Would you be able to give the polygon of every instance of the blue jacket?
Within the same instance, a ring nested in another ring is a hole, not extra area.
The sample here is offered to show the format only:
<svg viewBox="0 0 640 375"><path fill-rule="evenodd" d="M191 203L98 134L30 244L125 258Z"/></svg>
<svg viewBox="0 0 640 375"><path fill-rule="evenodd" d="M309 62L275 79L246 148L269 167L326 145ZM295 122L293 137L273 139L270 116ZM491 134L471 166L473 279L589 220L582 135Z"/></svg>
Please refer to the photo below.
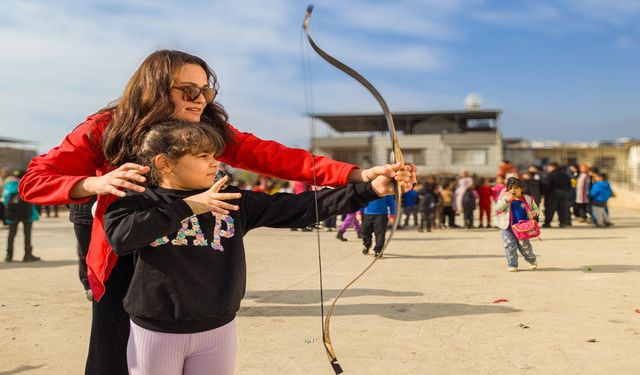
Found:
<svg viewBox="0 0 640 375"><path fill-rule="evenodd" d="M408 191L402 195L402 200L403 206L408 207L412 207L417 205L418 203L418 197L419 193L415 190L414 191L413 189Z"/></svg>
<svg viewBox="0 0 640 375"><path fill-rule="evenodd" d="M613 196L613 192L610 185L608 181L598 181L593 184L590 190L589 195L590 199L594 202L604 203L608 201L608 199Z"/></svg>
<svg viewBox="0 0 640 375"><path fill-rule="evenodd" d="M19 181L11 181L4 184L4 189L2 193L3 203L6 210L6 208L8 203L11 195L18 193L18 187ZM39 215L37 210L36 205L32 205L32 211L31 222L39 220ZM14 224L16 221L6 219L7 224Z"/></svg>
<svg viewBox="0 0 640 375"><path fill-rule="evenodd" d="M395 207L395 201L393 195L388 195L376 200L370 202L364 209L364 214L372 215L377 214L388 214L395 215L396 210Z"/></svg>

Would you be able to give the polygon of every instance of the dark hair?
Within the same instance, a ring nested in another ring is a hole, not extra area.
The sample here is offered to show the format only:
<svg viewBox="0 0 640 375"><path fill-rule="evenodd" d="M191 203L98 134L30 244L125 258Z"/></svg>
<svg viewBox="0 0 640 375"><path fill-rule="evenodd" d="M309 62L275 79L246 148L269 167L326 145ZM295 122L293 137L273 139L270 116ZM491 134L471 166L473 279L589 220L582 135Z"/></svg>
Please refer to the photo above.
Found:
<svg viewBox="0 0 640 375"><path fill-rule="evenodd" d="M152 125L142 136L141 144L136 154L135 162L144 165L149 165L151 169L148 176L149 185L159 185L161 175L154 162L154 158L159 155L165 155L170 161L174 161L187 154L198 154L204 152L213 152L216 157L223 151L226 144L224 139L218 130L206 124L200 123L193 123L177 120L176 119Z"/></svg>
<svg viewBox="0 0 640 375"><path fill-rule="evenodd" d="M521 188L525 193L526 189L526 185L524 181L518 178L514 177L509 177L506 182L506 187L508 191L510 188L515 186Z"/></svg>
<svg viewBox="0 0 640 375"><path fill-rule="evenodd" d="M546 165L549 166L550 166L557 169L559 166L560 165L556 162L552 162L554 161L550 162Z"/></svg>
<svg viewBox="0 0 640 375"><path fill-rule="evenodd" d="M201 66L206 73L210 85L217 90L218 84L216 76L212 69L201 58L184 52L171 50L159 50L149 55L132 76L126 86L122 96L116 105L102 109L100 112L113 111L113 118L110 124L105 129L102 140L102 148L105 156L112 166L135 160L135 153L134 148L142 142L143 135L152 124L170 119L174 111L174 107L169 94L176 75L181 67L186 64L195 64ZM201 121L217 129L227 144L232 141L231 136L227 128L228 115L220 104L213 102L206 105L202 114Z"/></svg>

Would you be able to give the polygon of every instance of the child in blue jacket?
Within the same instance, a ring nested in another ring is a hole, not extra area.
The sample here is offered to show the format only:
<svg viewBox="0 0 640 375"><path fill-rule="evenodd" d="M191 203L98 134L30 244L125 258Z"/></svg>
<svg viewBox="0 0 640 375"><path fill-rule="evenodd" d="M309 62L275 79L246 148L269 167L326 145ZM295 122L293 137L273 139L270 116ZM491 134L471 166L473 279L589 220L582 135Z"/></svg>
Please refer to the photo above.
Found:
<svg viewBox="0 0 640 375"><path fill-rule="evenodd" d="M362 251L364 255L368 254L372 244L372 234L375 234L375 242L374 251L376 257L381 257L384 245L386 232L389 221L394 222L396 210L394 196L389 195L370 202L363 210L363 217L361 230L363 243L364 247Z"/></svg>
<svg viewBox="0 0 640 375"><path fill-rule="evenodd" d="M608 201L614 194L608 181L606 174L593 172L592 176L595 182L592 186L589 192L589 198L591 203L593 220L596 226L601 227L609 226L613 225L610 220L607 204Z"/></svg>

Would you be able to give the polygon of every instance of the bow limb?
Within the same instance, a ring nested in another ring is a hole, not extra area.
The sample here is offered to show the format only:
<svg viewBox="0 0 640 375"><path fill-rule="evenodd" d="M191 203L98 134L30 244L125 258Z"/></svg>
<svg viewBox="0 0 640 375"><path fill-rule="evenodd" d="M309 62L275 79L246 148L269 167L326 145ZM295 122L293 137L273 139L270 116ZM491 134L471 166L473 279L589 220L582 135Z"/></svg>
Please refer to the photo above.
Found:
<svg viewBox="0 0 640 375"><path fill-rule="evenodd" d="M324 60L353 78L365 87L374 97L377 100L383 111L389 132L392 151L390 163L394 164L399 162L402 168L404 165L404 158L398 142L397 134L392 115L385 100L375 87L360 74L348 66L333 57L324 51L316 44L311 35L310 26L310 19L313 8L313 5L309 5L307 9L303 26L308 41L311 46ZM323 342L332 367L335 373L339 374L343 372L334 352L330 337L330 319L336 303L346 290L371 268L382 255L390 242L396 230L402 214L401 203L401 198L402 194L399 183L395 182L396 219L382 249L379 256L375 257L366 268L344 287L338 294L328 310L323 326Z"/></svg>

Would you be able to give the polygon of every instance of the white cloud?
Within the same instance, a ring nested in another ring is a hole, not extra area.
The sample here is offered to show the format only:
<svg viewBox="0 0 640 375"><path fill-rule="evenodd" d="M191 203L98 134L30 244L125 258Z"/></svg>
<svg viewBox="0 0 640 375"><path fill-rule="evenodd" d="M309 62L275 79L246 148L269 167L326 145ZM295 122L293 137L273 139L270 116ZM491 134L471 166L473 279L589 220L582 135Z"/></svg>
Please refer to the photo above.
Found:
<svg viewBox="0 0 640 375"><path fill-rule="evenodd" d="M629 37L625 36L620 36L615 40L615 44L616 48L623 49L631 49L635 48L637 44L636 44L635 40Z"/></svg>

